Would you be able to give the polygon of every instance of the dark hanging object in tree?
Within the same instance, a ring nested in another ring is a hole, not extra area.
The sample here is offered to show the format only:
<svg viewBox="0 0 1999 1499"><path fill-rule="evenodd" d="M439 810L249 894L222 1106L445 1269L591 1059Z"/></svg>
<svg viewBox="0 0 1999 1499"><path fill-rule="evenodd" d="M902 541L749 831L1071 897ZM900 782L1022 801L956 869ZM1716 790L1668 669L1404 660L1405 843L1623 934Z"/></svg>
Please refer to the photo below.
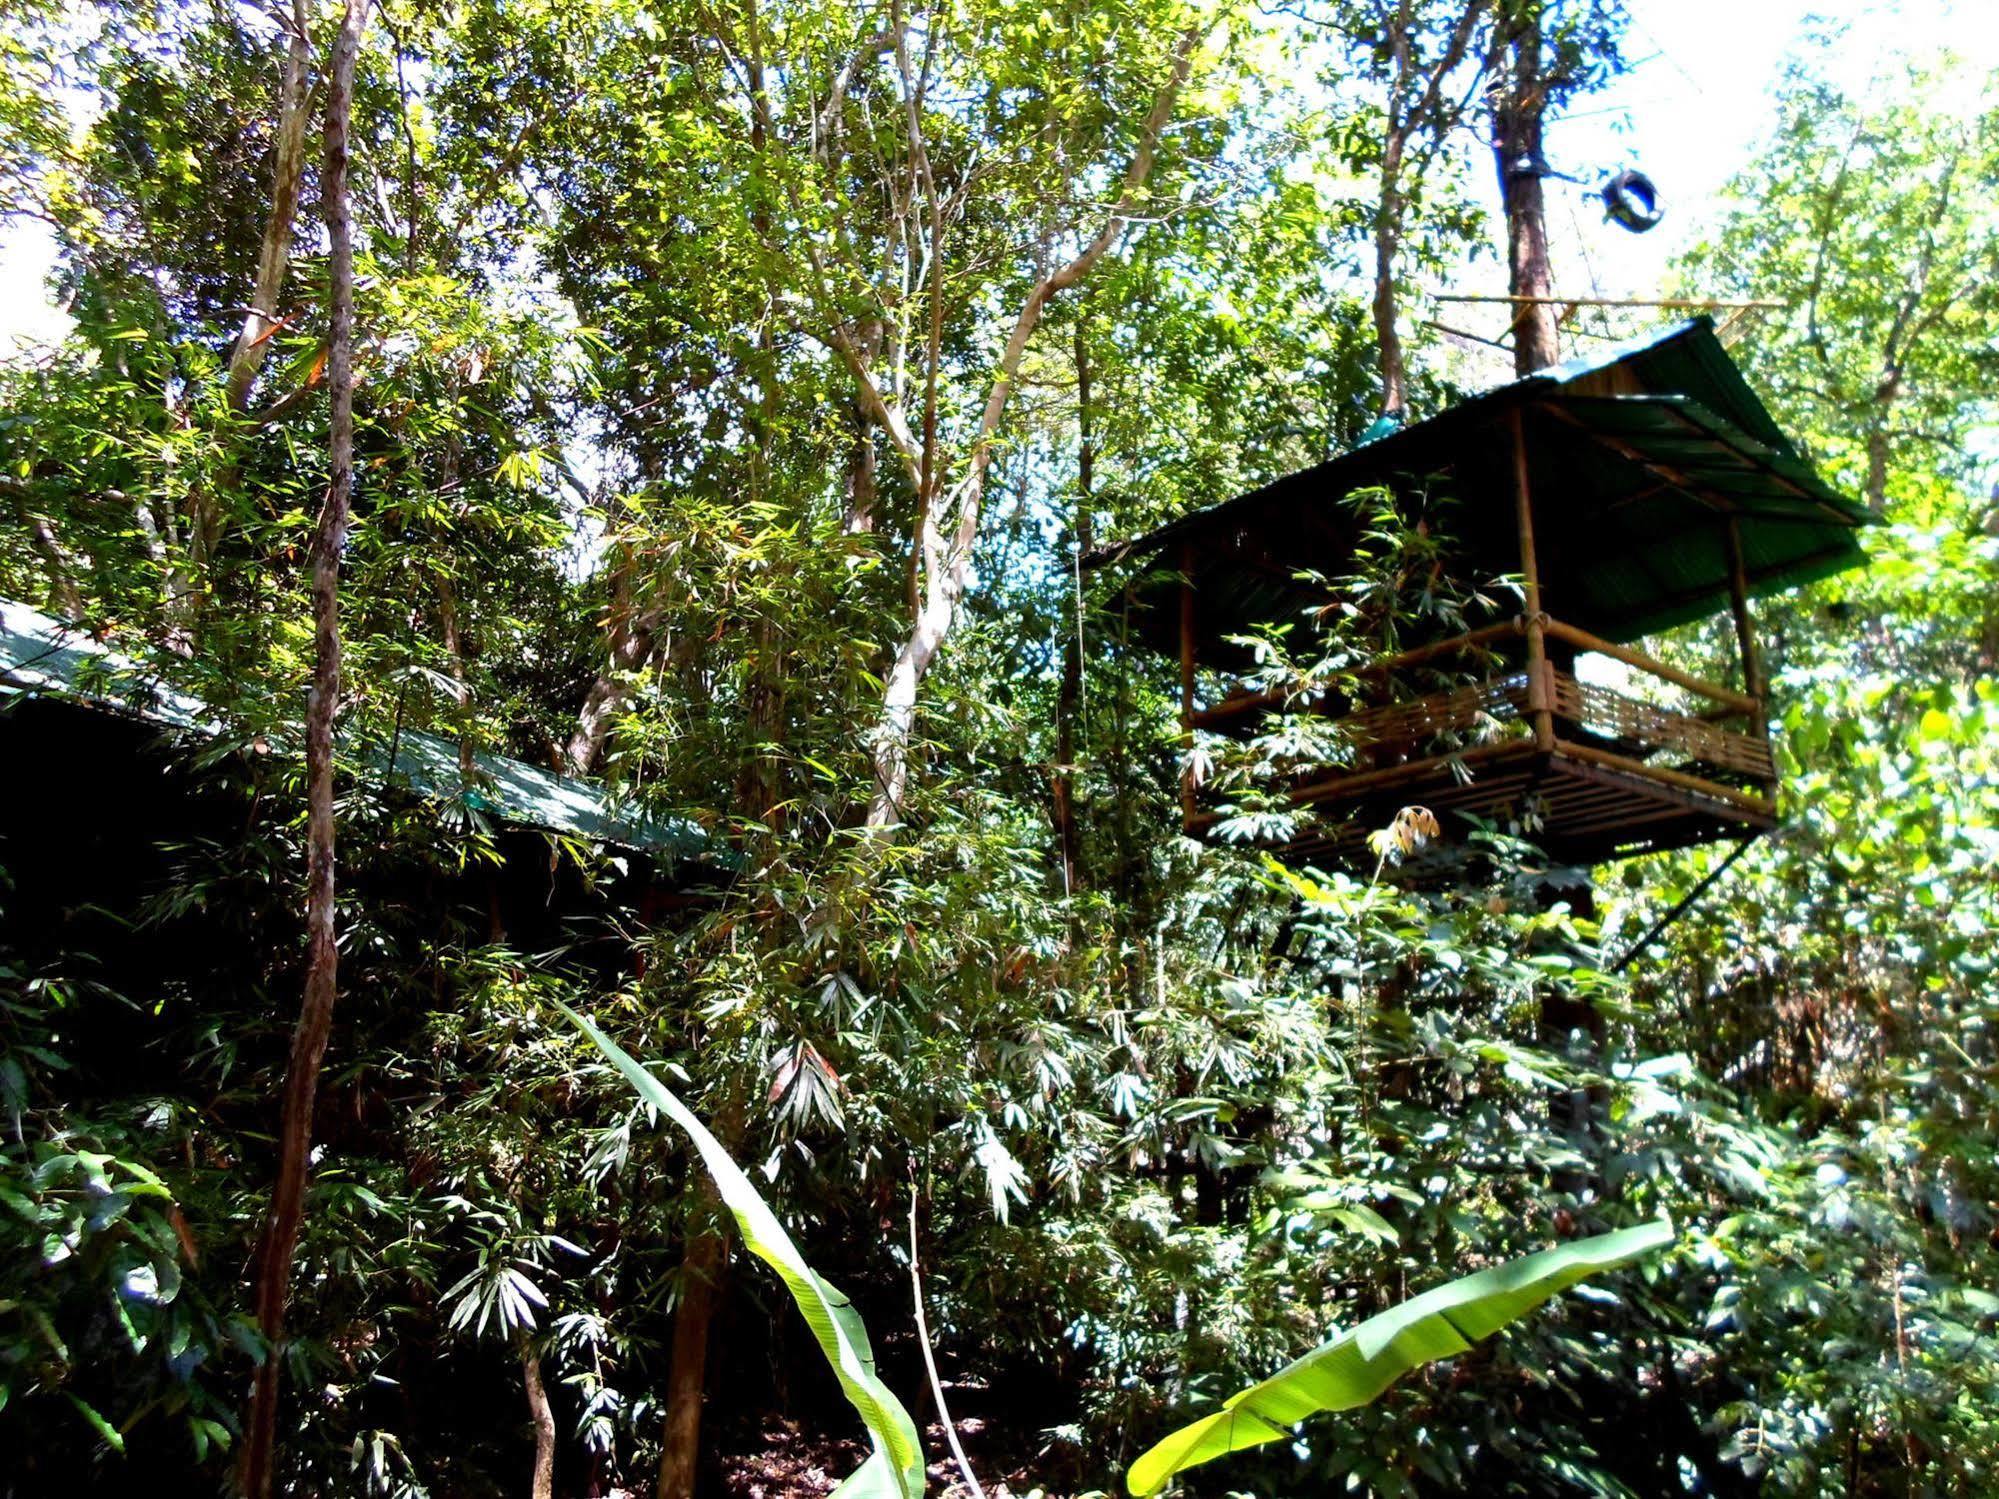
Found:
<svg viewBox="0 0 1999 1499"><path fill-rule="evenodd" d="M1638 171L1624 170L1611 177L1601 190L1608 218L1631 232L1643 233L1657 226L1664 217L1664 209L1657 189L1648 177Z"/></svg>

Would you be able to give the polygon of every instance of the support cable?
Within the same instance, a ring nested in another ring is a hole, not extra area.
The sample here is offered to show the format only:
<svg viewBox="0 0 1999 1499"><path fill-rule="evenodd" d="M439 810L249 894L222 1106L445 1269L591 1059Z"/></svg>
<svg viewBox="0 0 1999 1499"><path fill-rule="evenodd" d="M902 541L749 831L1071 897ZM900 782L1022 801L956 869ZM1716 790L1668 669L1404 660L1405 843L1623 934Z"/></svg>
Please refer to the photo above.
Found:
<svg viewBox="0 0 1999 1499"><path fill-rule="evenodd" d="M1696 886L1649 929L1607 971L1614 974L1622 971L1631 961L1683 915L1721 876L1727 872L1762 835L1762 830L1757 830L1739 842L1730 855L1699 881Z"/></svg>

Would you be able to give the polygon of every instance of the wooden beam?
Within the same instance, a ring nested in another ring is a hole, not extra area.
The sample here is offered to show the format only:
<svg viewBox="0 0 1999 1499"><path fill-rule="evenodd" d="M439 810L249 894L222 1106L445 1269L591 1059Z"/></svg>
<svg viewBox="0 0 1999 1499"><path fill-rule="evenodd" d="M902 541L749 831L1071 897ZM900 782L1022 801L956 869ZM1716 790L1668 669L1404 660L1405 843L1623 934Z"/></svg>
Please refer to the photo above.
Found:
<svg viewBox="0 0 1999 1499"><path fill-rule="evenodd" d="M1621 456L1684 495L1693 502L1720 513L1729 513L1734 509L1733 502L1707 493L1700 481L1667 464L1652 459L1621 439L1600 431L1558 402L1541 402L1538 407L1581 432L1589 439Z"/></svg>
<svg viewBox="0 0 1999 1499"><path fill-rule="evenodd" d="M1519 739L1491 745L1475 746L1453 753L1436 755L1376 769L1340 774L1296 788L1289 794L1293 805L1307 806L1402 785L1422 779L1428 773L1456 763L1467 767L1536 754L1532 740ZM1224 818L1221 812L1201 812L1188 820L1189 832L1206 827Z"/></svg>
<svg viewBox="0 0 1999 1499"><path fill-rule="evenodd" d="M1477 343L1502 352L1511 352L1511 345L1502 341L1489 338L1447 325L1432 319L1424 319L1423 325L1449 336Z"/></svg>
<svg viewBox="0 0 1999 1499"><path fill-rule="evenodd" d="M1537 753L1537 747L1528 739L1519 739L1496 744L1475 746L1455 752L1430 756L1372 770L1339 775L1295 789L1290 798L1297 805L1307 805L1376 788L1400 784L1419 778L1423 774L1456 763L1467 767Z"/></svg>
<svg viewBox="0 0 1999 1499"><path fill-rule="evenodd" d="M1705 482L1644 454L1620 438L1599 431L1562 403L1544 401L1540 406L1594 440L1645 469L1697 503L1724 514L1742 514L1742 505L1731 497L1702 492ZM1670 401L1658 402L1654 408L1665 412L1685 431L1727 449L1760 474L1836 523L1853 526L1851 518L1770 467L1766 461L1725 436L1693 420L1685 411ZM1582 397L1583 401L1615 399L1603 397Z"/></svg>
<svg viewBox="0 0 1999 1499"><path fill-rule="evenodd" d="M1717 590L1715 585L1703 584L1661 595L1653 601L1652 612L1660 612L1677 608L1685 604L1715 597ZM1845 553L1846 549L1843 545L1806 554L1787 563L1783 570L1787 572L1837 558ZM1750 579L1753 584L1774 574L1767 573ZM1726 589L1724 584L1719 592L1722 598L1726 598Z"/></svg>
<svg viewBox="0 0 1999 1499"><path fill-rule="evenodd" d="M1556 758L1579 761L1584 765L1617 772L1649 782L1704 798L1758 817L1774 818L1774 809L1767 798L1668 768L1651 766L1625 756L1564 740L1556 748Z"/></svg>
<svg viewBox="0 0 1999 1499"><path fill-rule="evenodd" d="M1431 300L1439 302L1500 304L1648 308L1677 310L1730 309L1782 309L1790 307L1788 303L1766 300L1734 301L1692 298L1647 299L1558 296L1431 294Z"/></svg>
<svg viewBox="0 0 1999 1499"><path fill-rule="evenodd" d="M1685 429L1699 436L1722 445L1806 504L1831 516L1840 523L1852 525L1851 519L1822 499L1775 470L1763 456L1744 447L1727 434L1710 428L1695 420L1682 407L1667 402L1663 408ZM1756 442L1746 434L1741 434L1745 441Z"/></svg>

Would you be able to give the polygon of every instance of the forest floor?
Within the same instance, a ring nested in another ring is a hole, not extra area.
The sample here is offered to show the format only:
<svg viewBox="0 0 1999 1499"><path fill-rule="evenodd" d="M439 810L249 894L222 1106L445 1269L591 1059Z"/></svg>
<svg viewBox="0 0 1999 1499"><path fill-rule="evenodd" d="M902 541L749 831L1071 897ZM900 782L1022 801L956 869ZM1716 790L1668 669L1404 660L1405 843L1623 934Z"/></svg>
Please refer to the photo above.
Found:
<svg viewBox="0 0 1999 1499"><path fill-rule="evenodd" d="M863 1442L817 1429L785 1416L770 1415L760 1423L753 1442L729 1442L733 1450L720 1454L721 1491L735 1499L821 1499L858 1468L868 1454ZM1044 1433L1009 1430L974 1415L958 1419L959 1438L989 1499L1006 1499L1036 1491L1028 1465L1017 1465L1021 1453L1033 1454L1048 1443ZM942 1427L933 1420L922 1433L926 1453L934 1459L929 1467L930 1492L944 1499L969 1499L970 1492L956 1466Z"/></svg>

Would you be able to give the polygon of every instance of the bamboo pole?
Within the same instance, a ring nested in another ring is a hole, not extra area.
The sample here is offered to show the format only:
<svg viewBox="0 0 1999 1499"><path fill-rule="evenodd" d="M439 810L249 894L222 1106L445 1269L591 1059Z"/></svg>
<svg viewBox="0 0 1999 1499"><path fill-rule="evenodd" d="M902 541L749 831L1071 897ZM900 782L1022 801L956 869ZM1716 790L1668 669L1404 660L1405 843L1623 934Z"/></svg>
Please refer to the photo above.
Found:
<svg viewBox="0 0 1999 1499"><path fill-rule="evenodd" d="M1761 735L1767 732L1766 684L1749 606L1747 574L1738 518L1730 515L1725 528L1730 593L1744 692L1756 702L1750 711L1754 732Z"/></svg>
<svg viewBox="0 0 1999 1499"><path fill-rule="evenodd" d="M1562 621L1550 619L1545 624L1545 634L1571 645L1579 650L1603 655L1707 698L1737 713L1754 714L1760 706L1758 698L1704 680L1654 659L1634 649L1607 640Z"/></svg>
<svg viewBox="0 0 1999 1499"><path fill-rule="evenodd" d="M1543 611L1533 521L1528 461L1522 413L1516 406L1509 415L1513 452L1519 542L1525 602L1528 690L1528 711L1537 749L1544 754L1553 749L1554 732L1545 635L1548 620Z"/></svg>

